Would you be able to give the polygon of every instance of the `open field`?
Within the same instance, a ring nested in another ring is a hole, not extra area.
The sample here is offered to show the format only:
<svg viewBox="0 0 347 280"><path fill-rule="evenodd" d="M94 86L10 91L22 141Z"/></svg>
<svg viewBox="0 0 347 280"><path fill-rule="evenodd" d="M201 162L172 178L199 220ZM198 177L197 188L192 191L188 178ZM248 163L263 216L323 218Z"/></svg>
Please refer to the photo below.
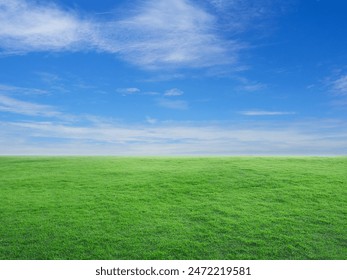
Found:
<svg viewBox="0 0 347 280"><path fill-rule="evenodd" d="M295 158L275 157L254 158L250 157L180 158L64 157L0 157L0 259L347 259L347 157L326 158L302 157Z"/></svg>

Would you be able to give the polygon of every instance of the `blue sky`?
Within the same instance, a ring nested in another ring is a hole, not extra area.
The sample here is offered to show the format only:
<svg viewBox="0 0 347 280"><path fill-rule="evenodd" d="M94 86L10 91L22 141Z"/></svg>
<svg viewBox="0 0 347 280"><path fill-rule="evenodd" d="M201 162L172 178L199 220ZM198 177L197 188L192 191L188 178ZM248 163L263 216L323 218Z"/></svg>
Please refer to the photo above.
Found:
<svg viewBox="0 0 347 280"><path fill-rule="evenodd" d="M347 144L347 2L342 0L202 0L68 1L0 0L0 154L47 155L73 154L94 155L347 155Z"/></svg>

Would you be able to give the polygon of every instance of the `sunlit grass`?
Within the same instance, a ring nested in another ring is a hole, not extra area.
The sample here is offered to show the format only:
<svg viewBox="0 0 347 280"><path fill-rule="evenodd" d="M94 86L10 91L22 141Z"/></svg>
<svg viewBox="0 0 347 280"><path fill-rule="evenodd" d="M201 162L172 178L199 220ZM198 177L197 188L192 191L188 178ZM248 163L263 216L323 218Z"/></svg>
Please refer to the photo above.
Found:
<svg viewBox="0 0 347 280"><path fill-rule="evenodd" d="M131 158L104 157L0 157L0 259L347 259L347 157L325 158L228 157L204 158Z"/></svg>

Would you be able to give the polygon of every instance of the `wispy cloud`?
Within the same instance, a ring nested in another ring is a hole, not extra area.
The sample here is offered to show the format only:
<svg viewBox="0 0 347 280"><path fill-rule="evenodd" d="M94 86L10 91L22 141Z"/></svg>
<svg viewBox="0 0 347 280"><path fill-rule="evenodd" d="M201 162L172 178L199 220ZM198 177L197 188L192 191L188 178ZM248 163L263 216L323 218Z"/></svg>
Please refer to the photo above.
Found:
<svg viewBox="0 0 347 280"><path fill-rule="evenodd" d="M252 92L258 91L266 88L266 85L265 85L261 83L249 83L251 84L246 84L238 87L238 89L243 91Z"/></svg>
<svg viewBox="0 0 347 280"><path fill-rule="evenodd" d="M62 113L58 111L53 107L46 105L39 104L25 101L23 101L16 99L3 95L0 94L0 111L5 112L19 114L29 116L52 117L62 117L63 115Z"/></svg>
<svg viewBox="0 0 347 280"><path fill-rule="evenodd" d="M49 93L49 91L41 89L35 88L31 88L21 87L3 84L0 84L0 93L4 93L9 94L7 93L15 94L34 95L45 95Z"/></svg>
<svg viewBox="0 0 347 280"><path fill-rule="evenodd" d="M136 95L134 94L141 95L150 95L148 96L162 95L166 97L175 97L183 95L184 93L182 90L175 88L167 90L163 93L162 93L155 91L142 91L141 89L135 87L131 87L127 88L119 88L115 91L125 96L130 95Z"/></svg>
<svg viewBox="0 0 347 280"><path fill-rule="evenodd" d="M337 79L332 82L332 86L334 91L340 95L347 95L347 75L342 75Z"/></svg>
<svg viewBox="0 0 347 280"><path fill-rule="evenodd" d="M220 16L220 20L223 26L229 29L231 33L237 34L250 29L262 30L262 32L266 32L271 29L271 24L268 23L268 20L272 19L275 15L280 14L291 6L293 2L292 0L285 1L275 0L261 0L263 1L255 0L206 0L213 8L217 10Z"/></svg>
<svg viewBox="0 0 347 280"><path fill-rule="evenodd" d="M155 124L159 121L157 119L147 116L146 117L146 122L150 124Z"/></svg>
<svg viewBox="0 0 347 280"><path fill-rule="evenodd" d="M127 88L120 88L116 89L116 91L124 96L135 95L146 95L151 96L160 95L160 93L156 91L142 91L141 89L134 87L131 87Z"/></svg>
<svg viewBox="0 0 347 280"><path fill-rule="evenodd" d="M241 111L240 113L241 115L250 116L272 116L289 115L293 115L297 113L295 112L290 112L272 111L266 111L256 110L253 110L249 111Z"/></svg>
<svg viewBox="0 0 347 280"><path fill-rule="evenodd" d="M164 96L171 97L176 96L180 96L184 94L185 93L181 90L176 88L175 88L165 91Z"/></svg>
<svg viewBox="0 0 347 280"><path fill-rule="evenodd" d="M81 19L75 12L64 10L53 4L40 4L34 1L16 0L6 1L8 0L0 0L0 34L1 48L8 52L54 51L71 50L85 48L86 42L93 43L93 29L89 22Z"/></svg>
<svg viewBox="0 0 347 280"><path fill-rule="evenodd" d="M140 89L133 87L131 88L119 88L116 90L117 92L122 94L125 95L131 95L135 94L140 93Z"/></svg>
<svg viewBox="0 0 347 280"><path fill-rule="evenodd" d="M157 100L157 104L161 107L167 108L170 109L180 110L184 110L188 109L188 103L184 100L175 100L164 98L162 98Z"/></svg>
<svg viewBox="0 0 347 280"><path fill-rule="evenodd" d="M119 40L120 49L117 50L128 60L135 64L148 67L169 66L201 67L235 62L235 56L241 45L233 41L227 41L222 39L215 31L215 18L204 10L190 1L184 0L148 0L140 3L136 12L131 16L119 21L110 28L111 40L119 34L127 34L126 40Z"/></svg>
<svg viewBox="0 0 347 280"><path fill-rule="evenodd" d="M249 123L242 126L235 124L181 123L160 123L144 125L127 125L95 123L89 126L77 126L48 122L0 122L0 154L94 154L135 155L176 155L193 154L207 155L211 154L222 155L322 155L340 155L347 154L347 141L346 124L337 121L313 120L309 122L295 123ZM34 139L40 139L39 143Z"/></svg>
<svg viewBox="0 0 347 280"><path fill-rule="evenodd" d="M241 83L242 84L238 86L237 89L238 90L249 92L253 92L265 89L267 86L266 84L256 81L252 81L244 77L239 76L235 76L237 77L234 77L237 81Z"/></svg>
<svg viewBox="0 0 347 280"><path fill-rule="evenodd" d="M115 18L109 21L84 17L76 11L64 9L51 3L21 0L0 0L0 47L4 53L23 53L37 51L70 51L93 50L117 54L124 59L134 64L147 68L174 67L202 67L223 64L234 64L237 60L238 52L244 45L236 41L224 39L218 34L215 17L192 1L186 0L155 0L138 1L136 7L121 18Z"/></svg>
<svg viewBox="0 0 347 280"><path fill-rule="evenodd" d="M62 80L60 76L59 75L47 72L36 72L36 74L40 79L41 80L45 83L51 85L61 81Z"/></svg>

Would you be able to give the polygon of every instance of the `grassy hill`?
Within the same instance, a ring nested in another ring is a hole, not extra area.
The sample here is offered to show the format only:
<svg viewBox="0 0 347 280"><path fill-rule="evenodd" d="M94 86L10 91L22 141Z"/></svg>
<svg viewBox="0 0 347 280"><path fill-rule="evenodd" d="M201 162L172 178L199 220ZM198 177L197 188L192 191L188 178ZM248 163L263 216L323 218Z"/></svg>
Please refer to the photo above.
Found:
<svg viewBox="0 0 347 280"><path fill-rule="evenodd" d="M306 259L347 259L347 157L328 158L310 157L208 157L139 158L110 157L0 157L0 259Z"/></svg>

